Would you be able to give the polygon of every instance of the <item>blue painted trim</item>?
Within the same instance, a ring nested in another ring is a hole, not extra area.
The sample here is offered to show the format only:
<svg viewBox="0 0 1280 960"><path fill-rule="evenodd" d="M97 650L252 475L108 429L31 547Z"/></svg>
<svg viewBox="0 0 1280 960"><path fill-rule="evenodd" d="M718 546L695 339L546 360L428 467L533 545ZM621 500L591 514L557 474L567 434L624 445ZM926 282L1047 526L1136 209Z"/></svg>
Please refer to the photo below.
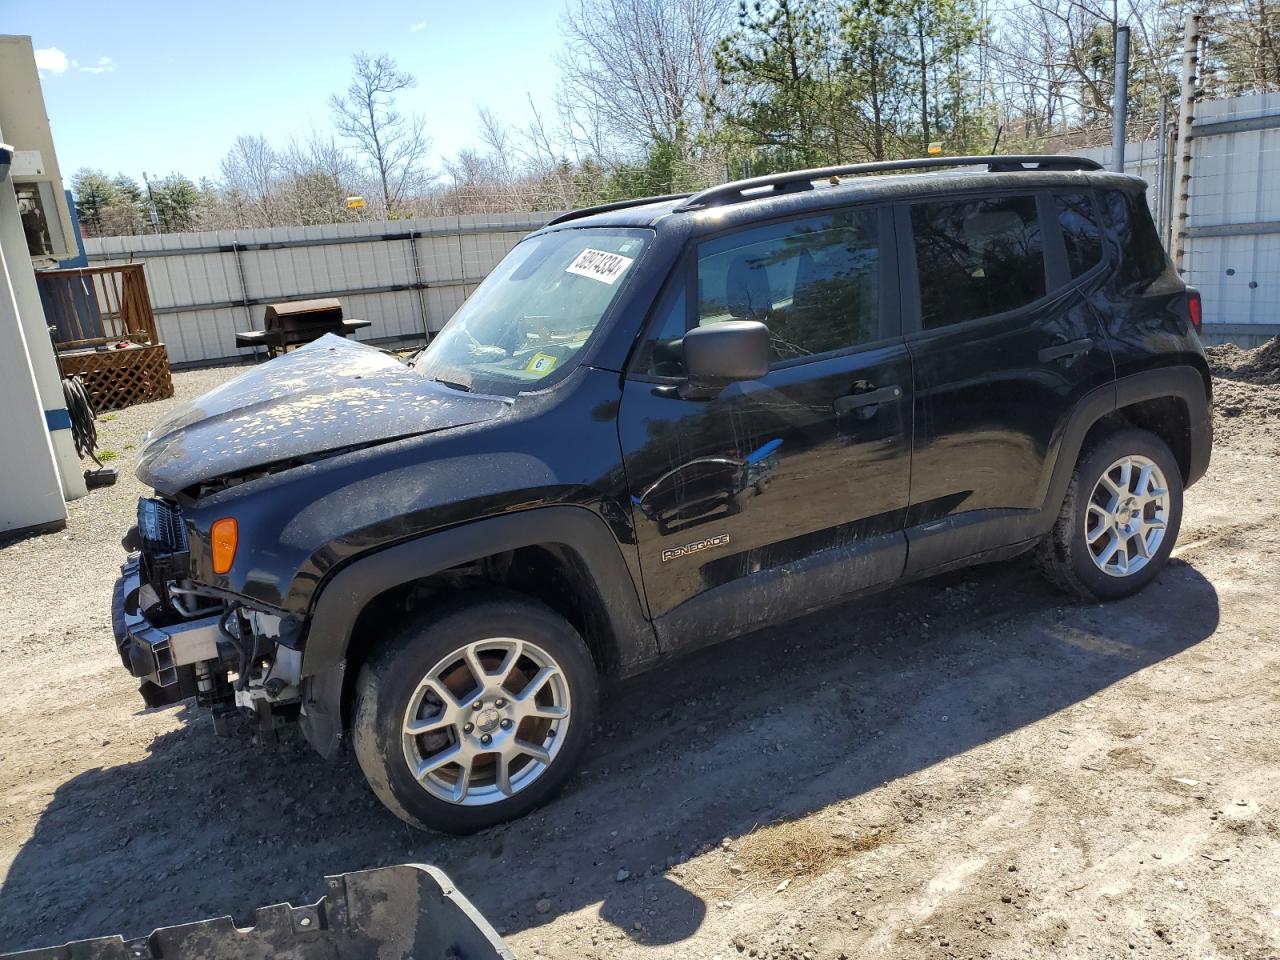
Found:
<svg viewBox="0 0 1280 960"><path fill-rule="evenodd" d="M746 463L750 464L754 464L766 458L774 452L782 445L783 441L780 437L768 442L746 457Z"/></svg>
<svg viewBox="0 0 1280 960"><path fill-rule="evenodd" d="M59 267L63 268L80 267L88 267L88 261L85 250L80 222L74 197L69 189L64 191L69 210L78 252L76 257L59 262Z"/></svg>
<svg viewBox="0 0 1280 960"><path fill-rule="evenodd" d="M45 417L48 429L51 431L66 429L71 429L72 423L68 410L64 408L53 410L45 410Z"/></svg>

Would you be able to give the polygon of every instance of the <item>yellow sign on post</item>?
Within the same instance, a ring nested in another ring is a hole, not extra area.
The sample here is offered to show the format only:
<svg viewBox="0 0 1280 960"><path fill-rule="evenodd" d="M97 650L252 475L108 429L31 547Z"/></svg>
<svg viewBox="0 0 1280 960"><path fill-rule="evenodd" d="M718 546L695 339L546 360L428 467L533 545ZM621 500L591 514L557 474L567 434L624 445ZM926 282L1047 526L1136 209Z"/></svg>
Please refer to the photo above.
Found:
<svg viewBox="0 0 1280 960"><path fill-rule="evenodd" d="M365 200L362 196L350 196L346 198L346 206L348 209L355 210L364 209L366 205Z"/></svg>

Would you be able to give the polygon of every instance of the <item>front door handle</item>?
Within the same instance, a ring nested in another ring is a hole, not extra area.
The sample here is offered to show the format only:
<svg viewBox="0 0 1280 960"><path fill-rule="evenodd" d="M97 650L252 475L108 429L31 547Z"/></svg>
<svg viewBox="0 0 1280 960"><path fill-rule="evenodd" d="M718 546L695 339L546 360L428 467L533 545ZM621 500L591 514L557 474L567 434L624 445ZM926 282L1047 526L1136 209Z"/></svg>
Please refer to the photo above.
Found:
<svg viewBox="0 0 1280 960"><path fill-rule="evenodd" d="M1089 352L1095 344L1090 337L1081 339L1041 349L1038 354L1038 358L1041 363L1048 363L1053 361L1077 356Z"/></svg>
<svg viewBox="0 0 1280 960"><path fill-rule="evenodd" d="M883 403L891 402L900 399L903 390L897 384L884 387L867 390L837 397L834 402L835 412L840 415L860 410L860 416L869 417L875 414L875 409L869 409Z"/></svg>

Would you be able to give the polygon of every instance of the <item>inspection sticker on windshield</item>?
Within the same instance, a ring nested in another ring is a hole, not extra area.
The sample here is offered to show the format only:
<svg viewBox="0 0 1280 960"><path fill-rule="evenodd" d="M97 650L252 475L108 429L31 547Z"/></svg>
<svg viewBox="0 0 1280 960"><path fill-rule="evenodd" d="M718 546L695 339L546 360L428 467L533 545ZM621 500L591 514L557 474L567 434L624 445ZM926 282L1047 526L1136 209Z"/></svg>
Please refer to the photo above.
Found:
<svg viewBox="0 0 1280 960"><path fill-rule="evenodd" d="M564 270L567 272L595 279L612 285L635 260L618 254L588 248L582 251Z"/></svg>
<svg viewBox="0 0 1280 960"><path fill-rule="evenodd" d="M526 366L526 372L542 374L550 371L556 364L558 358L552 355L539 352L534 355Z"/></svg>

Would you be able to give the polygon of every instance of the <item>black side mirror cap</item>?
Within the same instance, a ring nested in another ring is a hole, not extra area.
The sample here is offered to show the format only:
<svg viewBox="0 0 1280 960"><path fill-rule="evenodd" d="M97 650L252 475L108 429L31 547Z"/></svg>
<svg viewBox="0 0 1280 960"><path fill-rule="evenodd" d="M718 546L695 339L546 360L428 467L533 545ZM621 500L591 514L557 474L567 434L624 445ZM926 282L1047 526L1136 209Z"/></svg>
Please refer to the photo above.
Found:
<svg viewBox="0 0 1280 960"><path fill-rule="evenodd" d="M768 326L758 321L732 320L697 327L687 332L683 339L684 365L688 381L681 389L681 395L689 398L713 396L730 383L758 379L768 374L771 356Z"/></svg>

